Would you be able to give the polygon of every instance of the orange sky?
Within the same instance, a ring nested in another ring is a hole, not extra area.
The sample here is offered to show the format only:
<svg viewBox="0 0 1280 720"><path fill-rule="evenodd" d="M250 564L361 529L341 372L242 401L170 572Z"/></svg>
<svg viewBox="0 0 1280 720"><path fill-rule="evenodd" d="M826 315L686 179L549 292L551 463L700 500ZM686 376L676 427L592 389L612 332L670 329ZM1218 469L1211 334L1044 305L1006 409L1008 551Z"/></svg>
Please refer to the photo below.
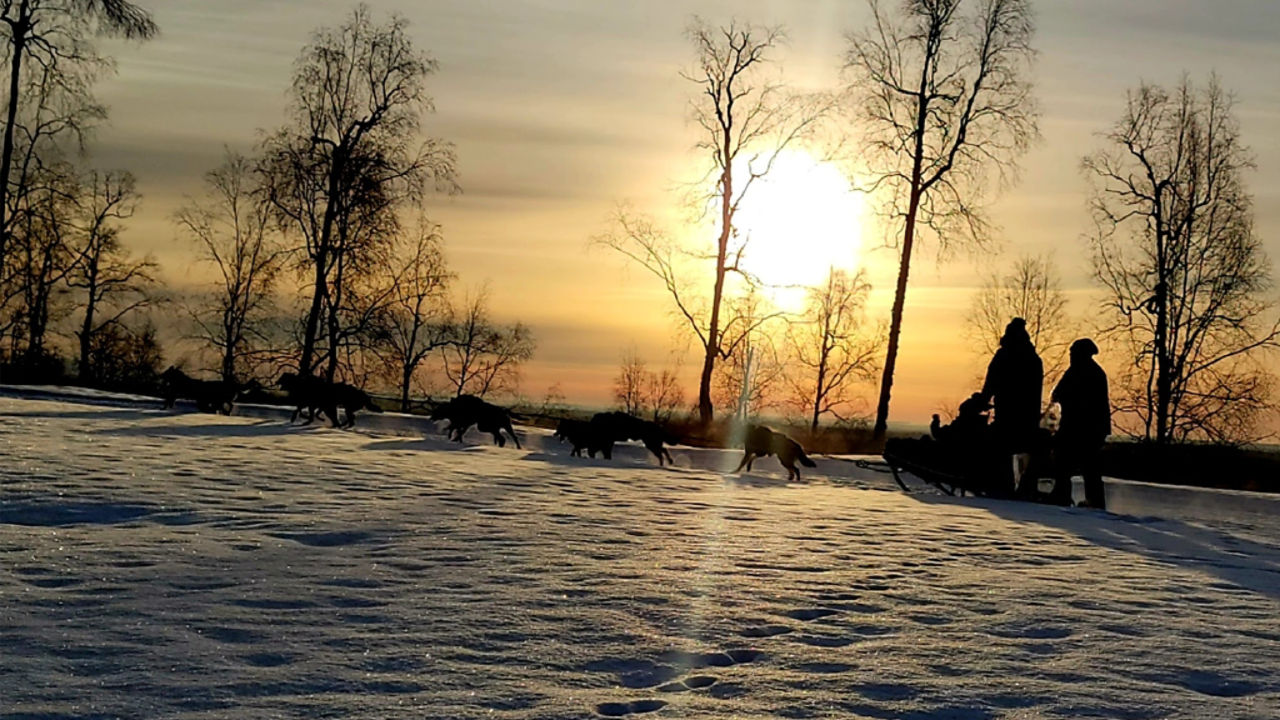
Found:
<svg viewBox="0 0 1280 720"><path fill-rule="evenodd" d="M439 111L424 123L431 134L457 143L463 194L434 201L433 217L444 226L448 257L466 287L489 280L495 313L532 324L539 338L538 354L525 371L524 394L537 399L556 381L574 401L604 403L622 351L632 343L655 365L666 361L674 332L666 297L641 271L589 243L619 200L657 212L678 202L671 188L698 172L686 107L692 88L676 74L691 58L682 30L693 12L714 23L733 17L787 26L791 42L781 57L787 78L799 86L830 89L837 81L844 32L864 23L863 4L844 0L733 0L666 3L571 1L398 0L369 2L379 18L392 9L409 17L414 40L442 64L429 86ZM1053 252L1079 315L1088 313L1091 299L1081 236L1087 229L1085 186L1078 162L1121 111L1125 90L1143 80L1173 84L1185 69L1201 82L1212 70L1239 96L1238 115L1260 170L1248 179L1256 201L1256 228L1273 258L1280 255L1280 60L1280 4L1271 0L1087 0L1038 3L1037 76L1043 140L1024 158L1022 183L996 199L991 212L1001 227L999 254L938 264L928 255L917 258L907 307L893 410L895 421L923 421L940 404L966 395L980 363L959 332L980 267L1019 254ZM325 0L149 1L163 35L146 45L113 45L120 71L98 89L111 108L110 126L98 133L93 163L133 170L145 201L125 237L135 248L155 253L172 283L192 278L190 247L177 239L171 216L185 194L197 193L202 172L218 164L223 145L250 151L259 130L280 125L293 59L314 27L339 23L352 5ZM876 310L886 315L893 278L893 255L870 237L862 256L873 277ZM854 243L847 228L832 227L825 243ZM690 355L688 398L695 396Z"/></svg>

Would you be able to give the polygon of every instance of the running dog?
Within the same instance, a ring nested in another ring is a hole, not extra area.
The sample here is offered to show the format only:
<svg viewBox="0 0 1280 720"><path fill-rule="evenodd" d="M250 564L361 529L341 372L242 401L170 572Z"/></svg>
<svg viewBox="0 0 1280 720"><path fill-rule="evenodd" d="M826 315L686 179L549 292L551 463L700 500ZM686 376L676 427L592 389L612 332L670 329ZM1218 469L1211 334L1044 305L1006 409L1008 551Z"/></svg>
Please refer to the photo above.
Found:
<svg viewBox="0 0 1280 720"><path fill-rule="evenodd" d="M664 448L663 443L674 444L674 441L659 424L635 417L623 412L597 413L591 421L592 430L599 444L599 449L605 459L611 459L613 444L618 441L633 440L640 440L648 450L658 458L660 466L667 462L674 462L668 451Z"/></svg>
<svg viewBox="0 0 1280 720"><path fill-rule="evenodd" d="M512 427L508 410L486 402L477 397L469 395L461 395L435 407L429 416L433 420L449 419L449 425L444 432L458 442L462 442L464 433L474 424L481 432L491 433L498 447L505 447L505 440L500 431L505 429L514 442L516 447L521 448L519 440Z"/></svg>
<svg viewBox="0 0 1280 720"><path fill-rule="evenodd" d="M179 398L193 400L201 412L229 415L239 393L251 386L220 380L202 380L190 377L175 366L171 366L159 376L161 383L165 408L173 408Z"/></svg>
<svg viewBox="0 0 1280 720"><path fill-rule="evenodd" d="M292 403L297 406L290 420L294 422L304 409L308 410L307 424L313 421L317 411L328 416L333 427L352 428L354 424L356 413L360 410L366 409L376 413L382 412L369 395L359 388L345 383L332 383L314 376L287 372L282 374L279 380L279 386L287 392ZM340 421L338 410L339 405L346 410L346 417L344 421Z"/></svg>
<svg viewBox="0 0 1280 720"><path fill-rule="evenodd" d="M562 441L568 440L572 447L570 455L580 457L584 448L588 450L590 457L594 458L597 451L603 452L603 446L599 439L595 428L591 422L571 419L561 419L557 426L554 437Z"/></svg>
<svg viewBox="0 0 1280 720"><path fill-rule="evenodd" d="M806 455L801 445L784 434L776 432L765 426L750 426L744 444L745 455L741 462L734 472L739 472L745 467L749 471L754 458L776 455L779 461L788 472L788 480L801 480L800 471L794 466L797 461L802 465L808 467L816 467L816 463Z"/></svg>

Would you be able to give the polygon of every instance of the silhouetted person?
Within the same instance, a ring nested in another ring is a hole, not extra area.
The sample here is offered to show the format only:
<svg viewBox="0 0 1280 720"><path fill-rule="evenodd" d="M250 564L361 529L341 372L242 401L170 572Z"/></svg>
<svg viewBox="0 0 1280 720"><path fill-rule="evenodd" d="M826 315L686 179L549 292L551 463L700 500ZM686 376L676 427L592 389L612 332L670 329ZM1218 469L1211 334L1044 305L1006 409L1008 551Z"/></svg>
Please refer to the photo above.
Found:
<svg viewBox="0 0 1280 720"><path fill-rule="evenodd" d="M983 398L993 398L995 412L993 428L999 452L1012 455L1013 483L1019 494L1036 495L1035 478L1023 479L1030 464L1031 454L1036 444L1041 413L1041 402L1043 386L1043 366L1026 329L1024 318L1015 318L1008 323L1000 342L1000 346L989 364L982 392Z"/></svg>
<svg viewBox="0 0 1280 720"><path fill-rule="evenodd" d="M936 440L966 450L984 448L988 443L988 418L987 413L990 408L988 401L981 393L974 393L961 403L956 417L947 425L940 425L939 415L934 414L930 426L931 435Z"/></svg>
<svg viewBox="0 0 1280 720"><path fill-rule="evenodd" d="M1105 439L1111 432L1108 384L1105 372L1092 358L1099 350L1091 339L1078 339L1070 347L1070 365L1052 393L1051 400L1061 406L1060 427L1054 439L1054 451L1057 474L1052 498L1062 504L1070 504L1072 491L1071 476L1077 470L1084 476L1086 506L1105 509L1105 496L1099 461Z"/></svg>

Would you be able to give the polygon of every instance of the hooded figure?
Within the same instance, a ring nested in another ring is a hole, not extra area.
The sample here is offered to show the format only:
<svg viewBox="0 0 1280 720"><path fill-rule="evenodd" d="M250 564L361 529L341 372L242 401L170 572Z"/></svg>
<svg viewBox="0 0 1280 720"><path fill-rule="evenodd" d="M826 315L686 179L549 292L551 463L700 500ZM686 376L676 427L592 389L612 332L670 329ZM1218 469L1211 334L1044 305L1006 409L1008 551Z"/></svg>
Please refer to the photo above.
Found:
<svg viewBox="0 0 1280 720"><path fill-rule="evenodd" d="M1030 464L1030 454L1035 444L1040 421L1043 378L1043 366L1027 331L1024 318L1015 318L1007 325L998 350L989 364L982 392L982 396L994 399L994 419L993 428L1003 450L1013 455L1013 479L1016 487Z"/></svg>
<svg viewBox="0 0 1280 720"><path fill-rule="evenodd" d="M993 399L995 428L1013 452L1026 452L1034 441L1040 418L1043 380L1043 365L1035 350L1022 318L1014 318L1007 326L1000 342L1000 346L989 364L982 392L983 396Z"/></svg>
<svg viewBox="0 0 1280 720"><path fill-rule="evenodd" d="M1092 339L1077 339L1069 348L1070 365L1052 393L1051 400L1062 406L1059 429L1056 435L1054 453L1058 472L1053 495L1061 502L1069 502L1071 494L1070 476L1073 471L1080 470L1084 477L1087 506L1105 508L1105 498L1099 463L1099 454L1106 437L1111 433L1110 410L1107 378L1105 372L1092 358L1099 351Z"/></svg>

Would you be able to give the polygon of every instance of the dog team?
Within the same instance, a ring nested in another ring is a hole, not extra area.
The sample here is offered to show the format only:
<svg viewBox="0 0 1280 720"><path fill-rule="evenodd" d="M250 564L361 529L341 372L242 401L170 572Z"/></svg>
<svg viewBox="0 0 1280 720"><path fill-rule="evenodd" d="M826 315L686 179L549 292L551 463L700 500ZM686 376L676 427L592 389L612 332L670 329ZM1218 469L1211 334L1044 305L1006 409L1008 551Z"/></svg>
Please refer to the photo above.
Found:
<svg viewBox="0 0 1280 720"><path fill-rule="evenodd" d="M571 444L571 456L581 457L584 448L592 459L598 453L605 459L611 459L615 443L633 440L641 442L657 459L660 466L674 461L664 445L673 445L678 441L659 424L621 412L605 412L594 415L590 421L564 419L559 422L553 437ZM361 388L344 383L332 382L314 376L284 372L277 383L295 408L291 423L305 412L309 424L319 414L327 416L333 427L353 427L357 411L383 412ZM505 446L504 430L518 449L521 445L512 425L510 410L470 395L460 395L434 407L429 415L433 421L448 420L444 433L452 440L462 442L463 436L472 426L493 436L496 445ZM176 367L171 367L161 375L164 407L173 407L179 398L192 400L202 412L230 414L234 402L242 394L264 388L255 381L245 384L191 378ZM751 425L744 439L744 456L735 471L750 470L754 459L774 455L788 472L788 480L800 480L801 474L795 463L808 467L817 467L796 441L765 426ZM346 413L340 419L339 407Z"/></svg>

